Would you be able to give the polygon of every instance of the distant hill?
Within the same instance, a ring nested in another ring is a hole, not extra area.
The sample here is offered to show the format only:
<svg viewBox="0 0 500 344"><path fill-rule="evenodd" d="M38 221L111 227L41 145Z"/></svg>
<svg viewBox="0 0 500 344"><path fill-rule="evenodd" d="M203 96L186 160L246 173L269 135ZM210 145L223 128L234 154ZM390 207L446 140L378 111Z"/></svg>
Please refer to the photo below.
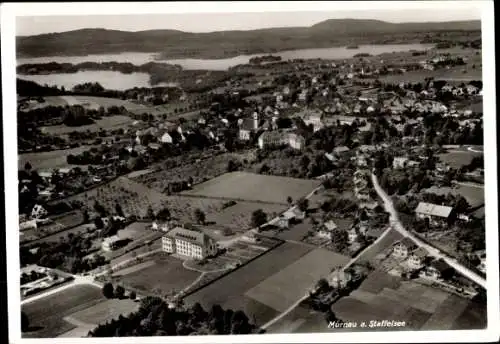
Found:
<svg viewBox="0 0 500 344"><path fill-rule="evenodd" d="M353 42L358 44L381 43L416 43L430 35L446 32L465 32L480 31L481 21L471 21L408 23L392 23L376 20L342 19L332 19L321 22L310 27L273 28L244 31L225 31L205 33L192 33L174 30L151 30L135 32L101 29L85 29L32 36L17 36L17 57L32 57L66 55L77 55L131 52L162 52L169 57L194 57L217 58L229 57L241 54L251 54L270 53L289 49L316 48L346 45Z"/></svg>

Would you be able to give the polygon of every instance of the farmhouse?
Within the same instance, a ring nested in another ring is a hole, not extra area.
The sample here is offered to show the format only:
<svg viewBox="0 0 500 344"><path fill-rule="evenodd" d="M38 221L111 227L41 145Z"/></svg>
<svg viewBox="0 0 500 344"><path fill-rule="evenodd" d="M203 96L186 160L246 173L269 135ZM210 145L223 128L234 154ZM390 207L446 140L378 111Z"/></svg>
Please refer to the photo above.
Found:
<svg viewBox="0 0 500 344"><path fill-rule="evenodd" d="M417 207L415 211L417 218L422 219L428 218L433 224L441 223L450 219L453 213L453 208L451 207L438 205L430 203L420 202Z"/></svg>
<svg viewBox="0 0 500 344"><path fill-rule="evenodd" d="M350 273L343 270L335 270L330 276L328 282L332 287L342 289L340 288L345 288L350 281L353 280L353 276Z"/></svg>
<svg viewBox="0 0 500 344"><path fill-rule="evenodd" d="M404 239L396 243L393 248L393 255L399 258L407 258L409 254L417 249L417 245L410 238L406 237Z"/></svg>
<svg viewBox="0 0 500 344"><path fill-rule="evenodd" d="M406 157L395 157L393 161L393 167L394 169L405 168L408 161L408 158Z"/></svg>
<svg viewBox="0 0 500 344"><path fill-rule="evenodd" d="M424 277L435 279L440 279L447 275L451 274L454 270L442 259L438 259L431 262L430 266L426 268L426 270L421 273L421 276Z"/></svg>
<svg viewBox="0 0 500 344"><path fill-rule="evenodd" d="M419 247L412 253L408 259L408 264L410 268L415 269L419 269L423 267L425 258L427 257L428 253L426 249L422 247Z"/></svg>
<svg viewBox="0 0 500 344"><path fill-rule="evenodd" d="M323 226L318 230L317 235L318 236L324 238L331 239L332 237L332 233L337 227L337 226L332 220L328 220L330 221L325 222Z"/></svg>
<svg viewBox="0 0 500 344"><path fill-rule="evenodd" d="M186 229L180 227L176 227L170 231L164 236L162 238L162 248L164 252L175 253L189 258L200 259L215 255L217 252L217 245L214 239L213 239L206 234L198 231Z"/></svg>
<svg viewBox="0 0 500 344"><path fill-rule="evenodd" d="M36 229L37 227L37 223L35 218L34 220L24 221L19 224L19 228L22 232L23 230Z"/></svg>
<svg viewBox="0 0 500 344"><path fill-rule="evenodd" d="M119 247L122 240L121 238L115 235L116 236L109 237L104 239L102 243L102 249L105 251L112 251L118 248Z"/></svg>
<svg viewBox="0 0 500 344"><path fill-rule="evenodd" d="M39 219L44 217L48 215L48 213L41 205L37 204L36 203L32 209L31 216L34 219Z"/></svg>

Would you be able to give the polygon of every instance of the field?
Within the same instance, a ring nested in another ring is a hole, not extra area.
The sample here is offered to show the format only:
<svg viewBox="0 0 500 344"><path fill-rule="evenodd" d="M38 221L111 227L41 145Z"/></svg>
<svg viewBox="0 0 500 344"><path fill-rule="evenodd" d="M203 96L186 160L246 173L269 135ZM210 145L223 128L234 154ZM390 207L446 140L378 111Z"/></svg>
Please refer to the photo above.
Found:
<svg viewBox="0 0 500 344"><path fill-rule="evenodd" d="M41 127L41 131L48 134L55 135L62 135L67 134L74 131L81 132L91 131L92 132L97 132L101 129L108 130L112 130L126 127L133 122L132 118L122 115L113 115L115 116L104 117L101 119L95 120L95 123L76 127L74 127L63 125L47 126Z"/></svg>
<svg viewBox="0 0 500 344"><path fill-rule="evenodd" d="M126 288L130 288L147 293L157 293L162 296L173 291L177 292L186 287L198 278L201 273L183 268L183 261L162 253L155 255L154 265L146 266L140 270L132 272L117 278Z"/></svg>
<svg viewBox="0 0 500 344"><path fill-rule="evenodd" d="M232 172L223 175L203 183L196 185L193 190L188 191L183 194L216 198L252 201L280 204L287 204L286 199L289 196L295 199L305 196L321 184L318 181L262 175L243 172Z"/></svg>
<svg viewBox="0 0 500 344"><path fill-rule="evenodd" d="M407 282L379 271L375 271L367 277L358 290L353 291L349 296L341 299L332 305L332 309L338 318L344 321L355 321L359 323L363 321L390 319L406 322L405 330L446 330L451 329L455 326L455 322L461 317L467 317L468 308L472 301L449 294L441 290L422 285L415 282ZM460 329L477 329L482 327L481 316L472 315L473 320L467 324L461 324ZM390 330L391 328L377 328L376 330ZM397 330L402 328L392 328Z"/></svg>
<svg viewBox="0 0 500 344"><path fill-rule="evenodd" d="M440 188L434 186L430 188L422 190L421 192L434 193L440 195L446 195L450 193L454 195L460 195L464 197L470 205L472 207L476 207L484 204L485 193L484 188L467 185L459 185L455 188L445 187L438 187Z"/></svg>
<svg viewBox="0 0 500 344"><path fill-rule="evenodd" d="M66 160L67 156L71 154L75 155L80 154L87 150L91 149L91 146L82 146L70 149L50 151L46 152L26 153L18 155L18 169L23 169L27 161L32 165L32 168L37 170L40 172L42 170L50 170L69 167L76 167L76 165L69 165Z"/></svg>
<svg viewBox="0 0 500 344"><path fill-rule="evenodd" d="M440 159L444 162L448 164L453 168L459 168L470 163L474 157L478 157L483 155L483 153L477 153L469 151L453 150L446 153L440 154L438 155Z"/></svg>
<svg viewBox="0 0 500 344"><path fill-rule="evenodd" d="M210 157L193 163L185 163L180 166L172 168L164 168L161 166L159 170L149 173L136 176L135 180L161 192L163 192L170 182L186 180L190 177L194 178L192 183L196 184L201 183L218 176L226 172L229 160L239 161L243 160L244 154L224 153L224 154L216 155Z"/></svg>
<svg viewBox="0 0 500 344"><path fill-rule="evenodd" d="M258 209L262 209L268 216L268 221L272 218L274 214L279 214L286 210L286 206L278 204L263 204L255 202L237 202L236 204L227 208L223 209L218 212L207 215L207 220L209 223L213 222L218 225L224 226L233 230L238 231L247 229L251 227L251 214Z"/></svg>
<svg viewBox="0 0 500 344"><path fill-rule="evenodd" d="M77 285L69 288L41 299L22 305L22 309L27 315L30 320L30 326L33 330L23 334L29 338L38 338L36 337L46 338L55 337L65 332L72 330L77 326L64 320L63 318L85 309L96 305L106 300L99 288L88 285Z"/></svg>
<svg viewBox="0 0 500 344"><path fill-rule="evenodd" d="M37 243L54 241L58 241L62 237L66 237L69 233L77 234L86 232L88 225L78 225L83 223L83 214L79 212L72 212L53 219L53 223L47 225L41 226L36 229L32 229L23 231L23 235L21 238L21 243L28 241L31 243ZM63 230L68 227L70 229Z"/></svg>
<svg viewBox="0 0 500 344"><path fill-rule="evenodd" d="M311 249L305 246L296 244L285 243L263 255L213 283L190 295L185 298L186 304L192 304L199 301L203 307L208 308L215 304L219 304L224 308L237 309L241 309L254 321L260 326L278 314L276 310L245 295L246 292L274 274L280 271L311 251Z"/></svg>
<svg viewBox="0 0 500 344"><path fill-rule="evenodd" d="M316 249L301 258L246 292L245 295L278 311L283 312L296 301L306 294L316 283L320 278L327 277L333 268L337 266L343 266L349 261L348 257L323 249Z"/></svg>

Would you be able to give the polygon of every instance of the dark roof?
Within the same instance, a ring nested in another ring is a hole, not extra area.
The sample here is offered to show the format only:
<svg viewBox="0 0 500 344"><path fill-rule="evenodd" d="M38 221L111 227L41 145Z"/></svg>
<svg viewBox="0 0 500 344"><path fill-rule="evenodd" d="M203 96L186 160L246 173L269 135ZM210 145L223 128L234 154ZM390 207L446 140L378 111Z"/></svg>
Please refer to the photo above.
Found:
<svg viewBox="0 0 500 344"><path fill-rule="evenodd" d="M437 270L441 272L445 271L451 268L443 259L439 259L431 262L431 266Z"/></svg>
<svg viewBox="0 0 500 344"><path fill-rule="evenodd" d="M254 123L253 119L249 118L245 118L240 126L240 130L246 130L250 131L254 130Z"/></svg>

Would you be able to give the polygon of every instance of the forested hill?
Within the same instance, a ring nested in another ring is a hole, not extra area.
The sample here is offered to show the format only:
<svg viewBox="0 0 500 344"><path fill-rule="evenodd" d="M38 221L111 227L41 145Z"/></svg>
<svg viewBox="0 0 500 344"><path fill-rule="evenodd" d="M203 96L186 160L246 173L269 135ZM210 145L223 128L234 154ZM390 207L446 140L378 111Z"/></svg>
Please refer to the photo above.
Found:
<svg viewBox="0 0 500 344"><path fill-rule="evenodd" d="M77 55L131 52L162 52L172 57L193 57L216 58L231 57L239 54L268 53L289 49L316 48L348 45L346 44L414 43L435 38L441 39L451 36L480 36L481 21L428 22L420 23L392 23L375 20L341 19L330 19L308 27L273 28L245 31L227 31L203 33L192 33L174 30L154 30L131 32L101 29L86 29L57 33L17 37L17 57L31 57L65 55Z"/></svg>

